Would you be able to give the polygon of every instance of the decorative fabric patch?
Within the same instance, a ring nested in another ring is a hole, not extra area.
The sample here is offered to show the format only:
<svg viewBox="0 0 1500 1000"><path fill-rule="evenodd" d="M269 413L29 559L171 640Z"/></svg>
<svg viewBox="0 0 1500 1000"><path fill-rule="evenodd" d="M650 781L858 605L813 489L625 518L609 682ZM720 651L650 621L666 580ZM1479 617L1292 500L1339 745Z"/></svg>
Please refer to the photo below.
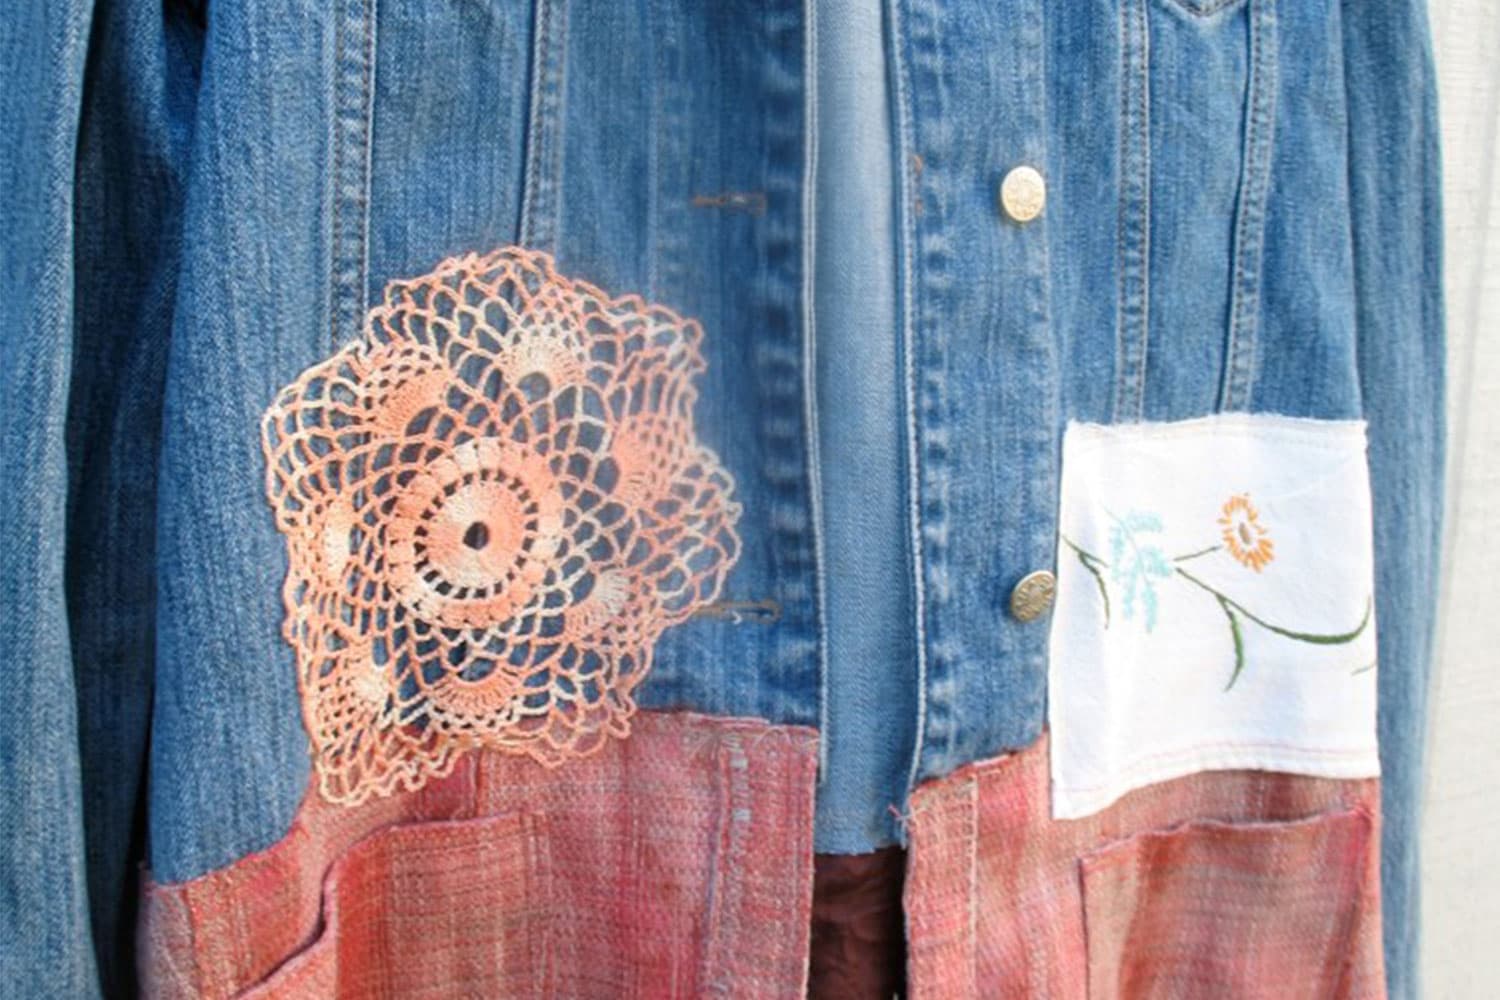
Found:
<svg viewBox="0 0 1500 1000"><path fill-rule="evenodd" d="M704 371L699 324L634 296L614 299L591 285L559 275L550 256L513 247L448 259L429 275L389 284L384 303L370 311L363 337L312 368L280 393L263 420L268 496L289 550L284 634L296 650L304 719L323 796L349 805L451 772L458 755L478 746L522 753L550 766L593 752L610 736L626 736L635 706L631 693L648 670L659 634L714 599L739 552L732 478L693 432L694 378Z"/></svg>
<svg viewBox="0 0 1500 1000"><path fill-rule="evenodd" d="M1178 422L1067 426L1063 448L1057 600L1050 633L1049 692L1054 815L1060 819L1089 815L1136 787L1204 769L1255 768L1329 777L1365 777L1378 775L1371 507L1363 421L1307 420L1263 414L1223 414Z"/></svg>

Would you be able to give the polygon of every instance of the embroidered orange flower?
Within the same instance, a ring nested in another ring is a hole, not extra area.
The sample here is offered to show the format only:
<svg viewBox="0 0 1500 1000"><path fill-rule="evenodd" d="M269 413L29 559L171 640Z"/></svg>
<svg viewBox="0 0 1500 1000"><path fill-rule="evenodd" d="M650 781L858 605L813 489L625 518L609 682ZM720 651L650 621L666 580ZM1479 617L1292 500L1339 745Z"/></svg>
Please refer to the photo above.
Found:
<svg viewBox="0 0 1500 1000"><path fill-rule="evenodd" d="M619 299L557 273L548 255L510 248L446 260L430 275L391 284L358 341L311 368L279 395L263 420L268 496L288 546L284 633L296 651L304 718L323 795L349 805L446 774L467 749L489 747L526 754L550 766L595 751L609 736L625 736L635 707L632 692L648 670L659 634L715 599L739 552L731 477L693 432L694 378L704 370L699 325L634 296Z"/></svg>
<svg viewBox="0 0 1500 1000"><path fill-rule="evenodd" d="M1221 527L1223 540L1229 552L1237 561L1259 573L1274 557L1274 546L1267 529L1260 523L1258 512L1244 493L1230 497L1224 505L1218 522Z"/></svg>

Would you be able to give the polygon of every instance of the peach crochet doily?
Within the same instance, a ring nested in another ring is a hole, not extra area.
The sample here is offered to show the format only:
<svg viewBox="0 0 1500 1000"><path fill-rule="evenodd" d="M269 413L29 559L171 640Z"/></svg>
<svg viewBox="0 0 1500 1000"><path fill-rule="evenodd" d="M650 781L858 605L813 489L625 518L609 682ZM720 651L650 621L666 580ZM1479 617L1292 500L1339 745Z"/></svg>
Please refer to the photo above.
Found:
<svg viewBox="0 0 1500 1000"><path fill-rule="evenodd" d="M716 597L739 552L732 478L694 434L695 377L704 370L699 324L634 296L614 299L587 283L560 276L548 255L512 247L448 259L427 276L389 284L383 304L371 310L361 339L314 366L281 392L262 422L268 496L289 550L284 634L296 651L305 722L323 796L351 804L447 773L465 750L484 745L527 754L550 766L590 752L629 729L633 690L648 670L658 635Z"/></svg>

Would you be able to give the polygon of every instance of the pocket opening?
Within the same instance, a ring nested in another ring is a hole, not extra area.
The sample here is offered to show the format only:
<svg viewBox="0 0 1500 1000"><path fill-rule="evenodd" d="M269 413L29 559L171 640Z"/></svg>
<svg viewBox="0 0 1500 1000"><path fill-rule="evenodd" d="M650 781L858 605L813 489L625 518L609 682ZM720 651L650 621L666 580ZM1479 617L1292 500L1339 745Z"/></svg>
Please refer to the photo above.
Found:
<svg viewBox="0 0 1500 1000"><path fill-rule="evenodd" d="M317 996L500 995L545 995L552 978L550 860L545 814L517 812L466 820L410 822L384 828L354 843L324 875L319 926L311 941L240 996L248 1000Z"/></svg>

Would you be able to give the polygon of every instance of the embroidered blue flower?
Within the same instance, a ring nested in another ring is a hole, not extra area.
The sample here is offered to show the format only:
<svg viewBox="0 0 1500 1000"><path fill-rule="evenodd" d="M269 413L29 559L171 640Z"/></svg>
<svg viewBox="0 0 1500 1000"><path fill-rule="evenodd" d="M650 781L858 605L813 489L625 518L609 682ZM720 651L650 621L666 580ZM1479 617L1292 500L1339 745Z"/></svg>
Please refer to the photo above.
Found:
<svg viewBox="0 0 1500 1000"><path fill-rule="evenodd" d="M1184 563L1226 550L1235 560L1259 572L1272 558L1272 545L1247 494L1237 494L1226 503L1219 523L1223 530L1224 543L1204 547L1170 559L1148 536L1165 534L1161 516L1151 511L1132 510L1122 517L1105 511L1114 522L1108 537L1110 557L1107 562L1061 533L1060 540L1072 549L1097 586L1102 605L1104 627L1109 628L1111 601L1103 571L1108 569L1111 580L1121 587L1120 606L1126 620L1132 619L1138 600L1147 633L1153 630L1158 615L1157 582L1177 576L1213 597L1225 614L1234 650L1234 665L1224 690L1232 689L1245 667L1244 622L1250 623L1290 640L1321 645L1338 645L1354 641L1370 623L1373 607L1373 595L1368 596L1363 617L1353 629L1339 633L1314 633L1295 630L1272 623L1183 567ZM1356 675L1374 667L1373 663L1353 671Z"/></svg>
<svg viewBox="0 0 1500 1000"><path fill-rule="evenodd" d="M1152 631L1156 623L1158 610L1156 582L1170 578L1175 573L1171 562L1159 546L1141 536L1161 534L1164 530L1161 518L1153 512L1132 510L1121 517L1111 515L1116 522L1109 535L1111 577L1121 588L1121 611L1127 620L1133 619L1138 600L1142 610L1142 618L1147 632Z"/></svg>

